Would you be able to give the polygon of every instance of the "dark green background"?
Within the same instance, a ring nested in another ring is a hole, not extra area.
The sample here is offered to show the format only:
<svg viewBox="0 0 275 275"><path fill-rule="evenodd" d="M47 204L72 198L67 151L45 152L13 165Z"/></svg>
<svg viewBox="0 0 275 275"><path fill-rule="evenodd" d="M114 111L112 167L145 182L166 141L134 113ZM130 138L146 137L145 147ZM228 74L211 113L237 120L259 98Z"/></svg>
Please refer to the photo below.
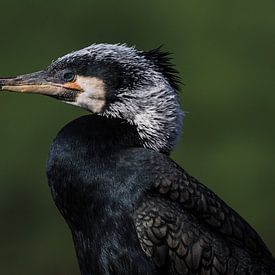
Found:
<svg viewBox="0 0 275 275"><path fill-rule="evenodd" d="M275 148L274 109L275 101L274 82L275 66L275 1L270 1L119 1L71 1L41 1L1 0L0 55L0 76L8 76L41 70L57 57L95 42L119 43L124 42L147 50L165 43L165 48L174 53L174 61L182 76L185 84L181 95L183 108L187 113L184 125L184 134L173 157L193 175L198 178L218 194L253 225L275 253L275 201ZM68 275L79 274L70 233L65 223L54 206L45 178L45 164L49 147L58 130L67 122L86 113L81 110L46 97L3 93L0 98L0 274L39 274Z"/></svg>

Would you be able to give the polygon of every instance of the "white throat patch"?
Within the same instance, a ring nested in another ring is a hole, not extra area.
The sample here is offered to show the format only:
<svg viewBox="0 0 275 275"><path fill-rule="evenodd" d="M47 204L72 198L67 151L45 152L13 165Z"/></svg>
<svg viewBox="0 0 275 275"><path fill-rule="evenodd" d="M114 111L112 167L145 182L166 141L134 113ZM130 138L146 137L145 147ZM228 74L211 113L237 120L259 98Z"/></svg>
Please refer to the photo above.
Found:
<svg viewBox="0 0 275 275"><path fill-rule="evenodd" d="M77 76L76 83L82 90L84 91L77 95L75 102L70 103L90 111L94 113L98 113L101 112L104 107L106 103L106 93L104 81L96 77Z"/></svg>

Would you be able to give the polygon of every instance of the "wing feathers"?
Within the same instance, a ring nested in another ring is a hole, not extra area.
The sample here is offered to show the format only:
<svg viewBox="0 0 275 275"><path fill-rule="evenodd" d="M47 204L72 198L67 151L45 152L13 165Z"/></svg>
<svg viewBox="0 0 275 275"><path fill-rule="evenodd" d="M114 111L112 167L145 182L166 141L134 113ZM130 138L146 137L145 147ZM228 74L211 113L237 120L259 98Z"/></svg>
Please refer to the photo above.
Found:
<svg viewBox="0 0 275 275"><path fill-rule="evenodd" d="M155 186L156 190L162 195L171 200L180 203L183 208L191 211L195 216L200 218L202 222L208 225L233 243L236 244L260 257L264 255L271 257L271 254L253 228L246 223L237 213L225 204L222 200L179 167L175 163L156 167L152 173L156 175ZM160 174L167 176L165 177L159 177Z"/></svg>

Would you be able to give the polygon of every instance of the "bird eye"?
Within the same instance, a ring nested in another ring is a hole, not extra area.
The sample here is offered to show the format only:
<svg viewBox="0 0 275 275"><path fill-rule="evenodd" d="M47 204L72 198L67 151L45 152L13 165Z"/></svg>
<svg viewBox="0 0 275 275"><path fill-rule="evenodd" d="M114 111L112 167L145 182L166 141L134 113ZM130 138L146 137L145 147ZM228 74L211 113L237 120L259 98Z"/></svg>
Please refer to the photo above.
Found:
<svg viewBox="0 0 275 275"><path fill-rule="evenodd" d="M75 80L75 74L72 72L68 72L63 75L65 76L63 76L65 81L67 82L71 82Z"/></svg>

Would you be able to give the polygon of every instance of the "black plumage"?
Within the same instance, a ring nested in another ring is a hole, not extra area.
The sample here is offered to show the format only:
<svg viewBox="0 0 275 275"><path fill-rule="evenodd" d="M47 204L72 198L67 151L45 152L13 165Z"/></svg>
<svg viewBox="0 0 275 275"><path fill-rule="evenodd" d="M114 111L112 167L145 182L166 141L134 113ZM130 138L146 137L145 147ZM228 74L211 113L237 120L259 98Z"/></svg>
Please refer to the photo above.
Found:
<svg viewBox="0 0 275 275"><path fill-rule="evenodd" d="M177 91L180 90L180 86L182 83L179 73L175 68L175 67L171 61L171 53L162 50L163 45L159 47L143 53L144 55L147 59L152 61L156 67L156 70L160 71L164 76L168 80L171 87Z"/></svg>
<svg viewBox="0 0 275 275"><path fill-rule="evenodd" d="M136 129L120 120L94 116L85 116L72 122L62 129L53 143L48 162L48 177L54 199L59 209L71 228L82 274L274 274L274 259L258 235L243 219L212 192L189 175L166 155L144 148L138 139Z"/></svg>
<svg viewBox="0 0 275 275"><path fill-rule="evenodd" d="M142 52L124 45L98 44L67 55L59 59L49 66L47 70L37 73L9 79L0 79L1 89L19 92L36 92L57 98L69 103L86 109L96 114L82 117L73 121L63 128L54 140L50 152L47 167L47 176L55 203L71 229L82 275L101 274L164 274L275 274L275 260L266 246L254 229L223 201L169 158L169 154L175 145L180 133L183 114L180 109L177 92L179 81L177 74L166 54L157 49L149 52Z"/></svg>

